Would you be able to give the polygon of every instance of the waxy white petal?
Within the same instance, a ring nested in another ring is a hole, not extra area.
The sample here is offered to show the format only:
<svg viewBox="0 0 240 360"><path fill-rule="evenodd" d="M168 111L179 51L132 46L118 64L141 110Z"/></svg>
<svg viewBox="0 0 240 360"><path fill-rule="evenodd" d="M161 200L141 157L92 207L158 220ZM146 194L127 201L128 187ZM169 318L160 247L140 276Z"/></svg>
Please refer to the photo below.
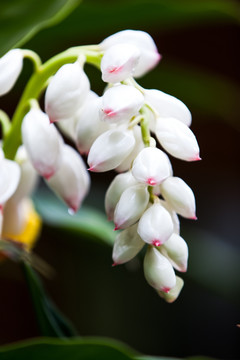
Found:
<svg viewBox="0 0 240 360"><path fill-rule="evenodd" d="M160 199L160 203L169 213L172 219L173 225L173 232L179 235L180 233L180 222L178 217L176 213L168 203L167 201L163 200ZM160 187L161 189L161 185L159 185Z"/></svg>
<svg viewBox="0 0 240 360"><path fill-rule="evenodd" d="M153 186L160 184L164 180L171 175L172 170L171 169L171 165L169 160L167 156L164 152L157 148L148 147L141 150L141 151L133 162L132 171L133 176L140 182Z"/></svg>
<svg viewBox="0 0 240 360"><path fill-rule="evenodd" d="M134 224L134 225L120 232L117 236L114 243L113 252L112 256L114 263L114 265L117 265L125 263L129 261L136 256L143 247L145 244L140 237L137 232L137 224Z"/></svg>
<svg viewBox="0 0 240 360"><path fill-rule="evenodd" d="M76 141L77 147L80 153L88 153L93 143L100 134L109 130L109 124L100 120L100 111L102 102L101 98L97 97L87 102L86 102L76 115L77 124L76 127Z"/></svg>
<svg viewBox="0 0 240 360"><path fill-rule="evenodd" d="M62 161L58 171L46 182L54 192L68 205L71 212L75 212L77 211L88 192L90 184L90 178L85 165L81 157L78 152L68 145L64 145L62 153Z"/></svg>
<svg viewBox="0 0 240 360"><path fill-rule="evenodd" d="M143 76L147 72L157 65L161 58L161 56L158 52L156 45L151 36L147 33L143 31L135 30L123 30L112 35L108 37L100 43L100 48L105 51L114 45L123 43L132 44L138 48L140 52L140 56L139 61L135 68L134 75L136 77Z"/></svg>
<svg viewBox="0 0 240 360"><path fill-rule="evenodd" d="M124 229L136 223L145 210L148 204L149 200L149 195L147 187L143 185L133 185L125 190L122 194L119 201L116 206L114 213L115 230Z"/></svg>
<svg viewBox="0 0 240 360"><path fill-rule="evenodd" d="M22 69L23 63L23 55L21 50L19 49L13 49L8 52L2 57L0 59L0 96L4 95L10 91L15 84L19 76Z"/></svg>
<svg viewBox="0 0 240 360"><path fill-rule="evenodd" d="M83 103L86 99L90 88L90 84L88 78L83 70L81 64L78 62L71 64L66 64L61 67L53 77L46 91L45 98L45 109L48 115L51 122L68 119L74 116L77 110L81 107Z"/></svg>
<svg viewBox="0 0 240 360"><path fill-rule="evenodd" d="M55 173L59 166L61 161L62 140L60 135L54 125L49 123L49 119L47 115L39 109L34 108L29 111L25 116L23 120L22 127L22 134L23 142L34 167L39 174L46 178L50 178Z"/></svg>
<svg viewBox="0 0 240 360"><path fill-rule="evenodd" d="M135 143L135 139L132 131L126 130L116 129L112 129L105 132L98 137L94 142L90 150L88 157L88 162L91 171L100 172L104 172L116 168L131 152L134 147Z"/></svg>
<svg viewBox="0 0 240 360"><path fill-rule="evenodd" d="M199 153L199 147L195 136L191 130L185 124L178 120L174 118L158 118L156 122L156 136L160 143L167 152L173 156L182 160L189 161L195 161L200 160Z"/></svg>
<svg viewBox="0 0 240 360"><path fill-rule="evenodd" d="M155 247L149 246L144 259L144 274L146 279L149 284L157 290L167 293L176 285L176 277L173 268L168 259L161 254Z"/></svg>
<svg viewBox="0 0 240 360"><path fill-rule="evenodd" d="M149 89L151 90L146 89L144 95L145 93L145 101L158 113L159 117L175 118L182 122L188 126L191 126L192 117L190 112L186 105L181 101L175 97L159 90L153 89Z"/></svg>
<svg viewBox="0 0 240 360"><path fill-rule="evenodd" d="M187 272L188 252L188 247L186 243L182 237L178 235L173 233L170 237L163 245L158 248L164 256L168 258L168 259L176 270L183 272Z"/></svg>
<svg viewBox="0 0 240 360"><path fill-rule="evenodd" d="M176 284L168 293L161 291L157 291L157 292L161 298L163 298L166 302L171 303L175 301L178 297L183 287L184 283L184 282L180 277L176 276Z"/></svg>
<svg viewBox="0 0 240 360"><path fill-rule="evenodd" d="M164 198L172 208L176 212L184 217L192 219L196 219L196 215L195 210L196 212L195 198L192 190L181 178L177 177L170 177L164 181L161 185L161 192Z"/></svg>
<svg viewBox="0 0 240 360"><path fill-rule="evenodd" d="M120 174L115 177L111 183L106 193L105 198L105 207L106 213L108 217L108 220L113 220L114 211L117 204L124 190L125 190L131 186L137 184L137 183L136 179L132 176L131 172L125 172L127 173Z"/></svg>
<svg viewBox="0 0 240 360"><path fill-rule="evenodd" d="M128 122L132 117L136 115L142 106L144 102L144 98L141 92L132 86L126 85L119 84L121 85L114 86L106 90L102 98L102 104L101 119L110 123L115 123Z"/></svg>
<svg viewBox="0 0 240 360"><path fill-rule="evenodd" d="M173 233L173 223L170 215L166 209L160 204L156 203L147 209L140 218L137 231L140 236L142 240L149 244L156 245L154 246L159 246L166 242Z"/></svg>
<svg viewBox="0 0 240 360"><path fill-rule="evenodd" d="M20 169L19 165L15 162L10 160L4 159L3 158L0 162L0 211L2 211L2 207L5 202L13 195L16 190L19 183L20 177Z"/></svg>

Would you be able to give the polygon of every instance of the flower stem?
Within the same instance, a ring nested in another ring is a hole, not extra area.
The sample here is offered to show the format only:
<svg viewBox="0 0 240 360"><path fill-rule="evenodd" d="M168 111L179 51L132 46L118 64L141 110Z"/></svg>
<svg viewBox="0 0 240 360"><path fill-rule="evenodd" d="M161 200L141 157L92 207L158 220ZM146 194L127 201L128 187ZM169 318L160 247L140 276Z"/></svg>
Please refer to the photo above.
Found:
<svg viewBox="0 0 240 360"><path fill-rule="evenodd" d="M65 64L75 62L82 53L86 58L86 62L91 64L99 68L102 55L97 45L93 45L91 46L85 46L73 47L53 57L43 64L39 66L35 67L36 70L31 77L28 82L12 118L12 125L4 140L3 147L5 158L14 159L17 150L21 143L21 126L23 118L29 109L29 99L38 99L46 85L47 80L57 72L59 68Z"/></svg>
<svg viewBox="0 0 240 360"><path fill-rule="evenodd" d="M149 147L150 145L150 137L149 122L148 118L149 114L148 113L148 109L144 106L143 106L140 111L140 112L142 115L143 116L140 122L142 137L143 142L146 147Z"/></svg>
<svg viewBox="0 0 240 360"><path fill-rule="evenodd" d="M2 110L0 110L0 122L2 126L3 136L4 138L7 135L10 129L11 125L10 120L7 114Z"/></svg>

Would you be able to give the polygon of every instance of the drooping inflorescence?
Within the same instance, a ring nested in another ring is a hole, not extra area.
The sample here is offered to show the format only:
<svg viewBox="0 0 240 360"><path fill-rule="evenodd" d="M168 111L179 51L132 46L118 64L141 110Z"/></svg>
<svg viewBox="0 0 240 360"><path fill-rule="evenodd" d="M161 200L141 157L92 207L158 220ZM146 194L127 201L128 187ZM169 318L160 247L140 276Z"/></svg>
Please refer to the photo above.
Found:
<svg viewBox="0 0 240 360"><path fill-rule="evenodd" d="M1 221L4 235L4 223L9 222L6 209L14 202L18 187L22 187L22 195L17 197L17 204L30 195L37 174L41 175L52 190L65 202L72 213L78 210L89 190L90 177L81 155L87 155L88 171L103 172L114 170L118 173L108 188L105 198L105 207L108 219L114 222L117 233L113 249L113 265L123 264L130 260L147 245L147 250L144 256L144 272L147 282L168 302L174 301L182 289L183 280L175 274L175 270L185 272L187 268L188 254L187 244L181 236L178 215L196 220L194 194L189 186L181 179L173 175L173 170L167 153L181 160L190 161L200 160L199 149L196 139L189 127L191 123L191 114L186 105L176 98L156 89L144 89L136 82L135 78L141 77L157 65L161 57L151 36L143 31L125 30L110 36L98 45L72 48L59 55L54 66L54 58L42 65L36 63L35 77L23 97L25 104L20 104L13 123L21 123L24 158L28 164L28 170L17 164L18 159L6 160L2 151L0 161L1 172L5 175L0 179L0 191ZM0 59L0 90L2 95L10 90L16 81L21 70L24 51L18 49L15 63L10 52ZM100 68L103 82L107 85L101 97L90 90L90 82L84 70L85 61L91 63ZM8 156L10 139L14 137L14 129L9 128L3 141L3 149ZM47 85L44 111L39 107L38 98ZM65 144L60 131L74 142L77 150ZM28 186L24 187L19 179L27 172ZM17 173L14 184L8 178L13 172Z"/></svg>

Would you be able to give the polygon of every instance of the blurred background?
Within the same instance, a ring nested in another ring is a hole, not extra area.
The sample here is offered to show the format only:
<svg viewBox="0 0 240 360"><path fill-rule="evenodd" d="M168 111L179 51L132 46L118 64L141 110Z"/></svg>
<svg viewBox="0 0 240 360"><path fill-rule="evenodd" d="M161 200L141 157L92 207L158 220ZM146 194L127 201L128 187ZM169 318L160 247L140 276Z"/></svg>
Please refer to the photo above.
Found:
<svg viewBox="0 0 240 360"><path fill-rule="evenodd" d="M34 251L56 271L52 279L42 278L45 287L58 307L74 324L80 335L104 336L120 340L142 353L178 357L204 355L224 359L238 359L239 355L240 287L239 205L240 201L239 178L239 86L239 5L234 1L121 0L109 1L85 0L61 23L41 31L23 46L37 52L45 60L71 46L99 43L106 37L120 30L135 29L146 31L152 36L163 58L157 68L138 81L142 87L159 89L181 99L191 109L193 120L192 129L200 145L202 162L189 163L171 158L175 175L184 179L194 191L196 197L198 222L181 219L181 235L188 242L190 255L188 272L183 276L185 284L179 299L174 304L166 304L144 280L141 255L125 266L112 268L111 247L96 237L83 236L83 231L69 221L60 224L44 213L44 199L35 194L36 204L47 221ZM0 337L2 345L17 340L39 336L37 326L27 288L19 265L9 262L2 263L0 269L1 297L0 316L1 320ZM104 194L115 173L92 174L92 189L84 204L103 212ZM24 83L31 72L31 64L27 62L24 70L11 95L1 99L0 107L12 115ZM100 94L103 89L100 74L96 69L86 66L93 90ZM65 207L52 196L47 199L66 212Z"/></svg>

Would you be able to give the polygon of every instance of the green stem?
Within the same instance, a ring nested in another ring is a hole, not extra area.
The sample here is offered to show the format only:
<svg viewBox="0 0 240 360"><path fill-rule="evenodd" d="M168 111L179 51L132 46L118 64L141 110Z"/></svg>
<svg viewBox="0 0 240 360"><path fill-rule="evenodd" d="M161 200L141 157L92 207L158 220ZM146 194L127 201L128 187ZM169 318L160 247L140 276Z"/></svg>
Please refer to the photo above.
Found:
<svg viewBox="0 0 240 360"><path fill-rule="evenodd" d="M35 71L39 70L38 69L42 64L42 62L40 58L37 53L31 50L25 49L22 50L22 51L24 58L28 58L32 61L34 65Z"/></svg>
<svg viewBox="0 0 240 360"><path fill-rule="evenodd" d="M29 109L29 100L33 98L38 99L49 78L57 72L60 67L67 63L75 62L82 53L86 58L86 62L91 64L99 68L102 54L100 52L98 46L92 45L94 46L82 46L71 48L55 56L40 66L38 66L36 70L29 80L16 109L12 119L12 125L10 130L4 140L3 148L6 158L14 159L17 150L21 143L21 126L23 118Z"/></svg>
<svg viewBox="0 0 240 360"><path fill-rule="evenodd" d="M7 114L2 110L0 110L0 122L2 126L3 136L4 138L7 135L10 129L11 125L10 120Z"/></svg>
<svg viewBox="0 0 240 360"><path fill-rule="evenodd" d="M146 147L149 147L150 145L150 137L149 122L148 118L149 114L148 115L148 110L144 105L140 111L140 112L143 116L141 121L140 122L142 137L143 142Z"/></svg>

